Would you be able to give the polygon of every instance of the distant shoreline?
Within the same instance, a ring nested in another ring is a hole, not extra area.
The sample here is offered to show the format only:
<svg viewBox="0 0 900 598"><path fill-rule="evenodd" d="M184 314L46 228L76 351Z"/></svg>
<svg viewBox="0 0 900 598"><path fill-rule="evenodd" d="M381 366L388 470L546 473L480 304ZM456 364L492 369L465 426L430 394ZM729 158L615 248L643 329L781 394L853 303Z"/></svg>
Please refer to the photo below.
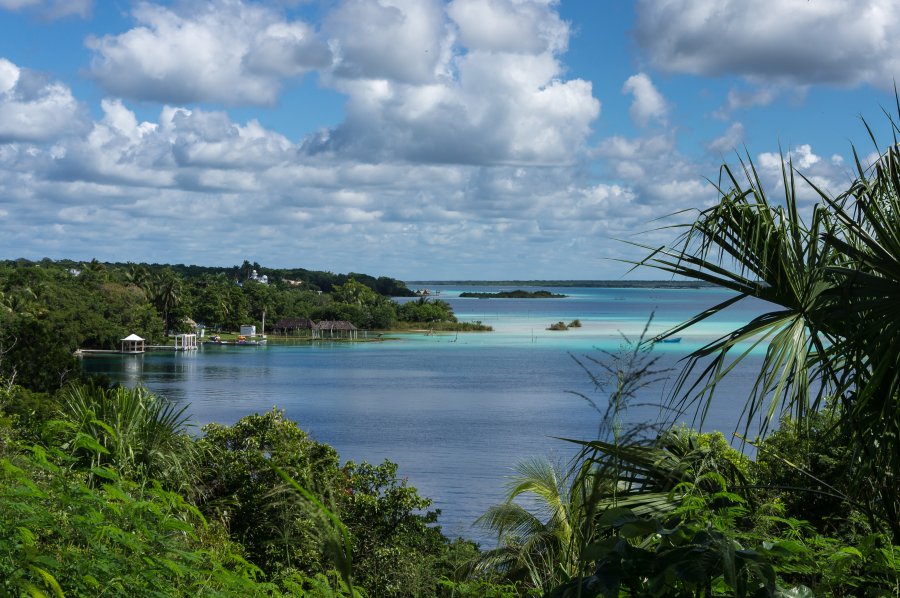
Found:
<svg viewBox="0 0 900 598"><path fill-rule="evenodd" d="M429 285L505 286L554 287L587 288L652 288L675 289L689 289L710 288L715 285L700 281L641 281L587 280L454 280L412 280L404 282L408 285L424 286Z"/></svg>

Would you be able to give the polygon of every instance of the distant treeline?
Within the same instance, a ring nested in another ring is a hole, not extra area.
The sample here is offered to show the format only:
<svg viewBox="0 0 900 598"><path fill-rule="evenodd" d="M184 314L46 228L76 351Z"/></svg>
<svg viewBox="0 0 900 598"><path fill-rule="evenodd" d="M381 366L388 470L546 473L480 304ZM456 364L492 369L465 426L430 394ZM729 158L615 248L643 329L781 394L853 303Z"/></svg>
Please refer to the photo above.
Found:
<svg viewBox="0 0 900 598"><path fill-rule="evenodd" d="M699 281L651 280L516 280L451 280L439 281L435 280L417 281L406 281L406 284L414 286L456 285L477 286L516 286L539 287L602 288L663 288L674 289L709 288L714 286L708 283Z"/></svg>
<svg viewBox="0 0 900 598"><path fill-rule="evenodd" d="M284 269L265 267L256 262L244 261L242 265L222 266L205 266L178 264L103 262L95 260L88 262L64 259L33 261L21 258L16 260L3 260L0 264L14 266L49 264L79 270L91 265L114 269L125 269L140 266L152 273L170 270L187 280L199 279L205 276L214 276L223 275L229 279L242 282L251 278L251 274L255 271L258 276L267 276L270 283L281 282L302 283L307 289L330 292L337 286L344 285L351 279L363 284L382 296L391 297L410 297L415 295L402 281L384 276L377 278L367 274L351 272L344 274L298 268L288 268Z"/></svg>

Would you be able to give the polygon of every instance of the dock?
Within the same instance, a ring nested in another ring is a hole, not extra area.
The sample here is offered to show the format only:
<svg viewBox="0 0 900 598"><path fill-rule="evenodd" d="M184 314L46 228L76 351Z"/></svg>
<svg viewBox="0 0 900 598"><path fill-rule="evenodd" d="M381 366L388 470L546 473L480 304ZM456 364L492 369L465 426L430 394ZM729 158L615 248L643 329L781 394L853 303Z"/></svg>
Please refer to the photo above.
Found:
<svg viewBox="0 0 900 598"><path fill-rule="evenodd" d="M145 345L143 351L138 351L111 349L77 349L74 356L95 355L113 354L126 355L140 355L147 351L181 351L194 350L197 348L183 348L172 345Z"/></svg>

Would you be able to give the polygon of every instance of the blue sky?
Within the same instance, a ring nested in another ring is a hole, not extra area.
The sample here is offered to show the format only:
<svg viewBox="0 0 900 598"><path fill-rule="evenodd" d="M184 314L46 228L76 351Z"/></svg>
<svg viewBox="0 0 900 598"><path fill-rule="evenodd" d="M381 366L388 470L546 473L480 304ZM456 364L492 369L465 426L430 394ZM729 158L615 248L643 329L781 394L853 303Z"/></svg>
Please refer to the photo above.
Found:
<svg viewBox="0 0 900 598"><path fill-rule="evenodd" d="M890 139L881 107L891 108L900 64L900 11L891 0L561 0L232 0L148 2L73 0L0 0L0 256L165 262L229 266L247 259L268 266L364 272L407 279L617 279L628 269L619 261L643 256L620 238L655 246L672 240L672 230L657 230L666 215L711 205L717 197L705 177L715 178L721 163L746 149L775 193L780 175L778 152L791 156L799 169L832 193L843 191L852 175L851 143L867 158L873 151L859 117L868 119L885 143ZM650 270L631 276L659 277Z"/></svg>

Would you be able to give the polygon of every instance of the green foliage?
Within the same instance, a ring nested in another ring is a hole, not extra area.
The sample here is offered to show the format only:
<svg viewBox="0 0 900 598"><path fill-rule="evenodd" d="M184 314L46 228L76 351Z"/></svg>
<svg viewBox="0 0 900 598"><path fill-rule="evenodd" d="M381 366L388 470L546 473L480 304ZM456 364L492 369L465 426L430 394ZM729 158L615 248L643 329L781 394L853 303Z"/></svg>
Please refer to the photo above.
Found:
<svg viewBox="0 0 900 598"><path fill-rule="evenodd" d="M588 563L582 560L577 547L582 543L583 521L587 514L580 483L574 472L543 459L534 459L517 464L515 475L511 478L506 502L494 506L478 519L477 523L497 533L498 547L482 554L476 570L483 573L499 572L507 580L544 593L587 572ZM529 508L513 501L523 496L528 499Z"/></svg>
<svg viewBox="0 0 900 598"><path fill-rule="evenodd" d="M852 520L851 513L860 511L849 497L858 493L852 487L853 482L849 474L852 464L849 435L835 410L828 409L810 415L802 425L789 418L783 418L778 429L758 445L754 476L769 490L768 500L782 502L785 510L795 517L808 521L821 531L852 539L853 527L847 524Z"/></svg>
<svg viewBox="0 0 900 598"><path fill-rule="evenodd" d="M362 585L378 597L432 596L438 579L451 573L446 562L448 546L439 528L434 526L440 511L425 511L431 504L431 500L419 496L418 491L397 477L397 464L386 461L379 465L349 462L342 468L347 480L347 488L338 502L341 517L352 533L354 573Z"/></svg>
<svg viewBox="0 0 900 598"><path fill-rule="evenodd" d="M451 307L447 302L440 300L432 300L427 297L420 297L419 299L402 304L398 309L398 319L402 321L409 322L431 323L434 322L455 322L456 320Z"/></svg>
<svg viewBox="0 0 900 598"><path fill-rule="evenodd" d="M112 281L101 271L85 270L77 277L61 268L15 265L0 268L0 375L37 391L54 391L68 381L81 379L80 365L72 353L79 348L118 348L120 339L133 331L149 339L160 337L162 326L141 290L131 283Z"/></svg>
<svg viewBox="0 0 900 598"><path fill-rule="evenodd" d="M283 568L293 568L314 573L327 571L326 560L322 557L320 538L316 531L317 515L311 514L308 504L287 488L273 466L278 467L304 488L308 489L326 505L333 504L333 491L339 487L340 473L337 454L332 447L315 442L293 422L284 418L284 413L274 410L266 413L246 416L231 426L209 424L203 428L204 436L197 442L203 456L200 486L201 508L209 518L223 522L233 538L245 547L247 557L270 575Z"/></svg>
<svg viewBox="0 0 900 598"><path fill-rule="evenodd" d="M553 331L565 331L569 328L564 321L559 321L552 324L546 329Z"/></svg>
<svg viewBox="0 0 900 598"><path fill-rule="evenodd" d="M197 451L193 441L187 434L188 418L185 414L186 406L179 407L141 387L131 389L120 387L107 389L94 385L72 385L62 390L58 398L60 405L58 435L60 446L74 456L80 465L91 470L102 478L110 466L130 479L144 481L155 480L170 489L189 490L197 463Z"/></svg>
<svg viewBox="0 0 900 598"><path fill-rule="evenodd" d="M895 551L887 537L871 530L847 501L801 504L808 489L796 481L799 477L815 478L801 470L809 464L835 465L847 454L849 440L832 414L820 414L806 422L816 424L802 433L790 423L760 446L760 453L784 453L778 458L760 456L756 463L731 448L720 433L702 434L680 427L665 429L653 439L647 428L623 429L622 418L636 391L658 376L647 345L638 344L633 351L613 356L610 364L589 358L579 361L599 389L609 391L609 406L604 412L592 398L584 397L602 413L601 435L612 440L574 441L583 449L567 470L542 461L520 464L507 502L490 509L480 521L498 532L498 548L482 554L478 571L517 583L521 592L551 596L809 596L884 595L896 591L900 577ZM840 467L834 467L815 482L845 488L850 480L840 480ZM824 532L800 518L807 509L822 514ZM791 473L795 480L790 488L782 486ZM592 372L591 364L604 366L601 373ZM797 461L787 467L785 455Z"/></svg>
<svg viewBox="0 0 900 598"><path fill-rule="evenodd" d="M444 578L438 581L439 585L437 596L449 598L517 598L522 595L517 585L502 583L496 583L484 580L472 580L460 581Z"/></svg>
<svg viewBox="0 0 900 598"><path fill-rule="evenodd" d="M353 597L356 593L352 583L353 571L353 564L351 542L349 532L344 524L335 514L310 492L301 486L281 469L273 464L273 469L288 485L309 503L311 514L318 515L320 524L316 526L319 531L324 550L336 567L341 577L342 587Z"/></svg>
<svg viewBox="0 0 900 598"><path fill-rule="evenodd" d="M513 290L515 291L503 291L494 293L482 292L462 292L459 296L465 298L502 298L525 299L563 298L568 295L553 293L545 290L535 291Z"/></svg>
<svg viewBox="0 0 900 598"><path fill-rule="evenodd" d="M415 489L396 477L397 466L389 461L379 465L349 463L339 468L337 454L330 446L317 443L278 410L247 416L231 426L212 424L204 428L205 436L198 441L205 455L201 487L201 509L211 519L223 522L236 542L244 546L248 560L259 566L268 577L288 588L293 571L302 572L304 585L336 568L353 587L378 596L432 596L437 590L439 579L453 574L449 545L435 524L439 512L426 510L431 500L420 497Z"/></svg>
<svg viewBox="0 0 900 598"><path fill-rule="evenodd" d="M783 164L784 201L771 202L751 160L743 164L743 174L723 165L719 203L701 212L673 247L656 250L642 262L681 277L705 281L737 294L662 335L671 336L745 298L754 296L777 307L692 353L678 385L681 404L710 401L718 383L748 351L746 345L767 344L765 358L744 412L744 426L761 419L763 436L777 416L789 415L801 426L832 397L857 457L848 472L855 480L854 500L868 504L868 511L878 517L872 524L890 531L895 543L900 543L900 499L895 488L900 475L900 323L896 306L900 293L900 146L891 144L868 169L857 160L856 180L836 198L817 188L814 182L797 173L790 162ZM819 201L807 220L801 216L796 176L815 192ZM894 132L899 132L895 119L890 121Z"/></svg>
<svg viewBox="0 0 900 598"><path fill-rule="evenodd" d="M122 479L111 469L106 483L99 487L88 485L86 476L69 470L62 455L34 446L30 452L7 451L0 462L0 595L60 596L101 595L158 596L251 595L266 591L253 580L259 572L241 557L239 549L219 536L182 497L155 487L141 487Z"/></svg>

